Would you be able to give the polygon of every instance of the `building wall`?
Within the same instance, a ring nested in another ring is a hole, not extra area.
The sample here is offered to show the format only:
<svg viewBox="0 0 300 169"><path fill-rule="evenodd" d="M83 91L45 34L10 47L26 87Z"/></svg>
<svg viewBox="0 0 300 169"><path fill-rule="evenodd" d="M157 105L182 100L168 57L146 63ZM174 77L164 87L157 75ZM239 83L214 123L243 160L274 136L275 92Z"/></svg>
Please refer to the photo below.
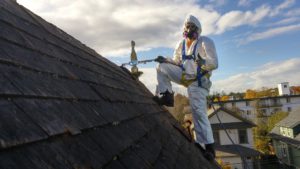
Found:
<svg viewBox="0 0 300 169"><path fill-rule="evenodd" d="M276 112L281 111L289 112L296 109L296 108L300 107L300 96L298 97L292 97L286 96L288 97L276 97L265 99L260 100L260 104L262 104L262 105L258 110L266 113L263 113L267 116L269 116ZM237 101L232 101L225 103L224 102L224 106L230 109L238 108L239 109L243 111L241 113L242 117L252 120L253 121L254 121L258 113L256 105L258 101L259 100L245 100L239 101L241 100L235 100ZM273 101L276 100L275 102Z"/></svg>
<svg viewBox="0 0 300 169"><path fill-rule="evenodd" d="M250 148L254 148L254 144L253 137L252 129L250 128L247 129L248 140L248 144L240 144L239 140L238 129L228 129L227 131L232 140L233 140L234 144L239 144ZM225 131L226 130L219 130L220 145L232 145L232 143L230 139L228 137Z"/></svg>
<svg viewBox="0 0 300 169"><path fill-rule="evenodd" d="M273 138L273 144L275 151L276 155L281 161L289 166L291 166L295 167L300 168L300 149L293 146L287 144L278 140L274 140Z"/></svg>
<svg viewBox="0 0 300 169"><path fill-rule="evenodd" d="M252 128L248 128L247 131L249 144L244 146L249 146L249 148L251 148L255 149L254 145L253 132Z"/></svg>
<svg viewBox="0 0 300 169"><path fill-rule="evenodd" d="M300 97L293 97L295 98L290 98L290 102L287 102L289 101L285 98L282 98L281 100L283 104L282 109L282 110L287 112L292 111L298 108L299 106L300 108Z"/></svg>
<svg viewBox="0 0 300 169"><path fill-rule="evenodd" d="M294 147L290 147L290 151L291 163L294 164L292 165L297 167L300 168L300 151L299 147L298 149Z"/></svg>
<svg viewBox="0 0 300 169"><path fill-rule="evenodd" d="M290 165L290 155L288 145L286 143L276 140L273 139L273 144L275 151L276 155L280 161L288 165Z"/></svg>
<svg viewBox="0 0 300 169"><path fill-rule="evenodd" d="M220 145L232 145L232 143L228 137L225 131L226 130L219 130L220 140ZM236 129L228 129L227 131L229 135L235 144L239 144L238 134L238 130Z"/></svg>

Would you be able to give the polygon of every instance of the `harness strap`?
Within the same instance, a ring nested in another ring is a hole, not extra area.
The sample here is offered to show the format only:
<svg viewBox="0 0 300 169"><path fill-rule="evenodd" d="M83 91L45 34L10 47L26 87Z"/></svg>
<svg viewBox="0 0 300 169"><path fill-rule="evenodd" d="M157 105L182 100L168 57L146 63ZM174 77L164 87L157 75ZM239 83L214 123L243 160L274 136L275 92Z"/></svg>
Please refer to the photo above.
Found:
<svg viewBox="0 0 300 169"><path fill-rule="evenodd" d="M191 59L196 60L196 52L197 46L199 41L197 40L196 44L194 46L193 51L193 55L186 55L185 48L185 43L186 43L184 38L182 46L182 60L190 60Z"/></svg>
<svg viewBox="0 0 300 169"><path fill-rule="evenodd" d="M183 40L182 49L182 58L183 62L185 60L189 60L193 59L195 62L196 58L196 51L199 40L197 40L196 44L194 46L193 51L193 55L186 55L185 48L185 39ZM198 82L198 86L202 86L201 81L202 76L207 74L208 73L207 71L201 72L201 68L198 64L197 69L197 74L196 78ZM187 87L189 85L193 82L195 81L193 80L186 80L184 79L184 75L183 73L181 80L183 84L183 85ZM183 68L183 64L180 65L180 66L183 71L185 71L184 66Z"/></svg>

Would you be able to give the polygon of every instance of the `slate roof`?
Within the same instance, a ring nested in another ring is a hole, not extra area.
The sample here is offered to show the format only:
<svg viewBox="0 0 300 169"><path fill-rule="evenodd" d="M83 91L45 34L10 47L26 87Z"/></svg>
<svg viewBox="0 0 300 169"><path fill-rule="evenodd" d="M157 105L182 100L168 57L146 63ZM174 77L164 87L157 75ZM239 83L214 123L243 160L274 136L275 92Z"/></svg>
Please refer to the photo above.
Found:
<svg viewBox="0 0 300 169"><path fill-rule="evenodd" d="M140 82L135 80L127 73L120 68L58 28L11 0L0 0L0 72L0 141L0 168L11 169L95 169L99 168L114 169L135 169L149 168L170 169L217 168L206 161L198 149L183 136L174 126L178 126L176 120L164 109L160 107L151 100L152 95Z"/></svg>
<svg viewBox="0 0 300 169"><path fill-rule="evenodd" d="M215 130L224 130L224 128L229 129L243 129L255 127L255 125L249 123L243 122L234 122L230 123L226 123L220 124L222 123L217 123L211 124L212 129Z"/></svg>
<svg viewBox="0 0 300 169"><path fill-rule="evenodd" d="M294 128L295 127L300 124L300 117L299 112L300 114L300 108L298 108L294 110L290 112L289 111L289 115L277 123L270 133L269 136L273 138L274 139L279 140L286 143L299 147L300 145L300 135L299 133L293 136L295 137L293 138L286 137L281 135L280 131L280 127Z"/></svg>
<svg viewBox="0 0 300 169"><path fill-rule="evenodd" d="M225 152L233 154L236 154L242 157L250 157L259 156L260 154L260 152L256 150L243 146L239 145L219 145L221 146L216 146L216 150L219 151Z"/></svg>
<svg viewBox="0 0 300 169"><path fill-rule="evenodd" d="M287 137L274 133L269 133L271 134L267 134L273 139L279 140L281 141L291 145L295 146L299 148L300 146L300 140L295 138L294 139L292 138Z"/></svg>
<svg viewBox="0 0 300 169"><path fill-rule="evenodd" d="M240 122L235 122L227 123L223 123L224 127L228 128L228 129L239 128L239 127L246 128L256 127L256 124L249 120L242 117L233 111L224 107L220 107L216 109L208 115L208 118L210 118L212 117L218 113L222 112L222 111L227 113L232 116L242 121ZM213 128L218 129L222 129L223 127L220 123L213 123L215 124L211 124Z"/></svg>
<svg viewBox="0 0 300 169"><path fill-rule="evenodd" d="M293 128L299 124L300 124L300 107L298 107L298 108L288 113L290 114L275 125L277 126L285 127L292 128Z"/></svg>

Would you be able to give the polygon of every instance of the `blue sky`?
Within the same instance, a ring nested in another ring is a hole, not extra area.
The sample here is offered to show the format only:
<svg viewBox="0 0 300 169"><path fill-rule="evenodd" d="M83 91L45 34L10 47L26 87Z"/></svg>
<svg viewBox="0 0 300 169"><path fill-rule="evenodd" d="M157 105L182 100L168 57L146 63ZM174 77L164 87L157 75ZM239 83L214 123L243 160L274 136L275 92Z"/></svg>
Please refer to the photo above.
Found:
<svg viewBox="0 0 300 169"><path fill-rule="evenodd" d="M219 69L214 72L212 79L213 83L212 92L217 91L243 91L247 89L259 89L263 87L276 87L278 83L288 81L292 85L300 85L300 2L295 0L272 0L268 1L252 0L153 0L149 1L139 0L132 1L128 0L103 1L57 0L18 0L18 2L50 22L54 24L97 51L98 53L119 65L129 60L130 50L130 41L135 39L137 52L139 60L153 58L159 55L172 57L173 47L181 38L183 20L187 14L192 14L199 18L203 28L203 35L209 37L214 40L219 58ZM155 63L138 66L145 74L140 78L152 92L156 84ZM182 92L183 88L175 85L175 90Z"/></svg>

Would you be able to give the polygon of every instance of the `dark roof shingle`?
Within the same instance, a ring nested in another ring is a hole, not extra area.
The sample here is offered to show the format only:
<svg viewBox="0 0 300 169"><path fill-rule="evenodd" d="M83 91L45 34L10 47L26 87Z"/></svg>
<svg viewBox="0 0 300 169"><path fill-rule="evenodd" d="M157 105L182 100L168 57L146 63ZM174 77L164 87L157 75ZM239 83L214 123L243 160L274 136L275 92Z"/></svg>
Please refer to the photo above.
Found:
<svg viewBox="0 0 300 169"><path fill-rule="evenodd" d="M197 168L217 168L212 164L208 163L197 148L192 144L172 126L178 122L166 111L152 101L152 95L143 84L135 80L126 72L55 26L49 23L11 0L0 0L0 72L0 82L0 168L13 169L38 169L53 168L57 169L90 168L116 168L120 169L149 168L171 169L176 168L186 169Z"/></svg>

